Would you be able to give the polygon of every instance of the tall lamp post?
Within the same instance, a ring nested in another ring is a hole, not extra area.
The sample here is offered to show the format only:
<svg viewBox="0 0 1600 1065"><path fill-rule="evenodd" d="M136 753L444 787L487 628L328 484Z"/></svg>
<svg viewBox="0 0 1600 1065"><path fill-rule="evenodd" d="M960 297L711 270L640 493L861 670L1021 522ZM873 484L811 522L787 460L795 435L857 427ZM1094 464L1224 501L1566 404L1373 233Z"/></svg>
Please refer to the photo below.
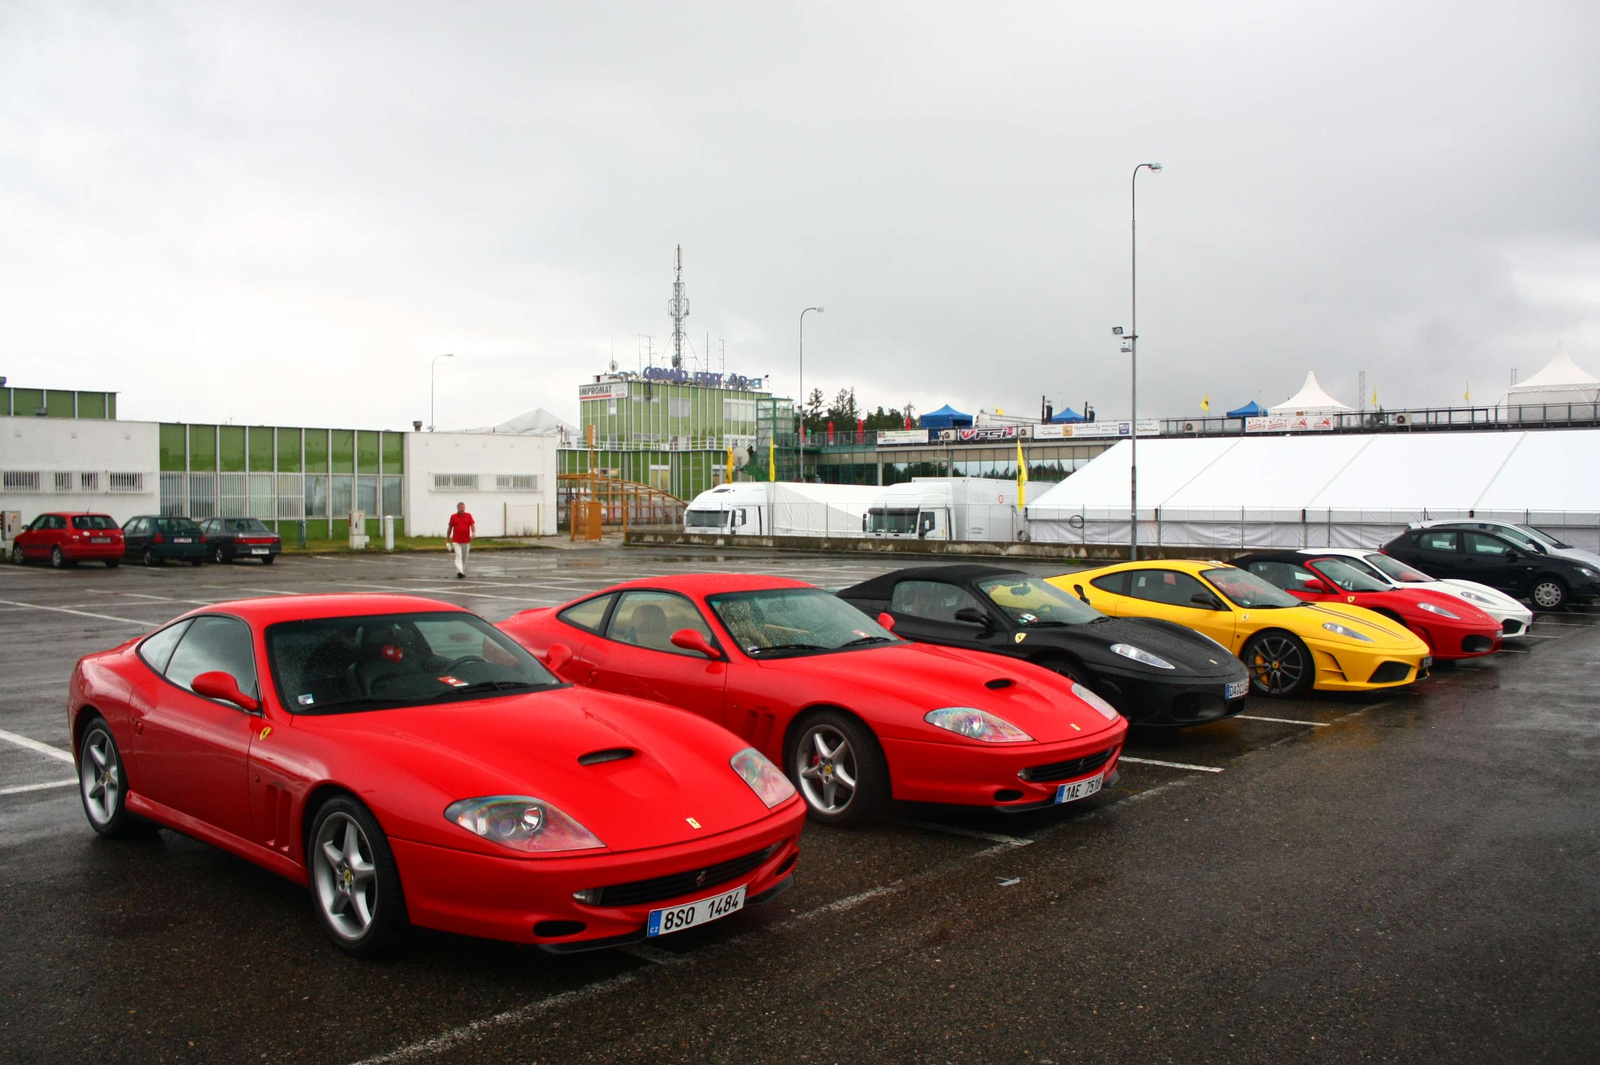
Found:
<svg viewBox="0 0 1600 1065"><path fill-rule="evenodd" d="M801 312L799 322L799 413L797 443L797 455L799 472L798 481L804 483L804 409L805 395L803 387L803 330L805 314L813 311L823 314L824 308L820 306L806 308Z"/></svg>
<svg viewBox="0 0 1600 1065"><path fill-rule="evenodd" d="M433 432L435 428L435 419L436 365L439 358L454 358L453 353L449 353L435 356L430 365L430 411L429 432Z"/></svg>
<svg viewBox="0 0 1600 1065"><path fill-rule="evenodd" d="M1131 400L1132 412L1130 426L1131 449L1130 466L1130 561L1137 559L1138 546L1137 487L1138 396L1137 375L1137 231L1136 226L1137 180L1140 170L1148 169L1154 172L1164 169L1160 163L1140 163L1134 169L1130 180L1131 266L1131 307L1130 334L1127 339L1130 356Z"/></svg>

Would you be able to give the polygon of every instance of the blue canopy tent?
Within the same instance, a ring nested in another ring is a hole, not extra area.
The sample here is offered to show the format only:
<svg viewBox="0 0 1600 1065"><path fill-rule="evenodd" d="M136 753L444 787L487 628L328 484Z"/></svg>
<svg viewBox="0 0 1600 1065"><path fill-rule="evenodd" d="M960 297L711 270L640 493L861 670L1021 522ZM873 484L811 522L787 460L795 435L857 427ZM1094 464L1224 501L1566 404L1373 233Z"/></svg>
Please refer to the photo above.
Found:
<svg viewBox="0 0 1600 1065"><path fill-rule="evenodd" d="M1083 422L1087 420L1084 416L1076 412L1070 408L1063 408L1062 410L1054 413L1050 420L1052 424L1071 423Z"/></svg>
<svg viewBox="0 0 1600 1065"><path fill-rule="evenodd" d="M1230 418L1243 418L1265 416L1268 411L1253 400L1244 406L1227 412L1226 416Z"/></svg>
<svg viewBox="0 0 1600 1065"><path fill-rule="evenodd" d="M958 411L947 404L937 410L925 413L919 417L919 427L927 429L964 428L972 427L973 422L972 416Z"/></svg>

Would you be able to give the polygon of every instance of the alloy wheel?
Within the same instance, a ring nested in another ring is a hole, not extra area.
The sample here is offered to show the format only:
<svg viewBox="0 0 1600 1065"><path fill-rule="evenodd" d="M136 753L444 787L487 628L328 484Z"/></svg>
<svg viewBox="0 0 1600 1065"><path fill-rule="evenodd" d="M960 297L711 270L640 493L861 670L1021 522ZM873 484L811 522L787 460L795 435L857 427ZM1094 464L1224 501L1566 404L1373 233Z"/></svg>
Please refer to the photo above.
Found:
<svg viewBox="0 0 1600 1065"><path fill-rule="evenodd" d="M344 940L357 940L363 936L375 918L379 901L377 875L371 843L355 819L342 812L335 812L327 817L320 826L312 848L313 882L318 903L329 926Z"/></svg>
<svg viewBox="0 0 1600 1065"><path fill-rule="evenodd" d="M1557 582L1553 580L1546 580L1538 583L1532 590L1532 598L1535 604L1543 609L1552 610L1562 605L1566 596L1565 589Z"/></svg>
<svg viewBox="0 0 1600 1065"><path fill-rule="evenodd" d="M1284 694L1296 689L1304 678L1307 664L1298 645L1287 637L1269 635L1258 639L1246 664L1257 687L1268 694Z"/></svg>
<svg viewBox="0 0 1600 1065"><path fill-rule="evenodd" d="M857 759L848 739L842 732L830 725L819 723L806 730L797 748L804 760L799 772L801 787L811 807L824 814L837 814L849 807L857 788Z"/></svg>
<svg viewBox="0 0 1600 1065"><path fill-rule="evenodd" d="M11 551L11 561L16 565L24 565L26 560L22 549L20 545L14 544Z"/></svg>
<svg viewBox="0 0 1600 1065"><path fill-rule="evenodd" d="M91 731L84 745L85 756L79 767L80 785L87 814L97 828L104 828L110 824L118 811L123 795L119 761L114 743L105 727L96 725Z"/></svg>

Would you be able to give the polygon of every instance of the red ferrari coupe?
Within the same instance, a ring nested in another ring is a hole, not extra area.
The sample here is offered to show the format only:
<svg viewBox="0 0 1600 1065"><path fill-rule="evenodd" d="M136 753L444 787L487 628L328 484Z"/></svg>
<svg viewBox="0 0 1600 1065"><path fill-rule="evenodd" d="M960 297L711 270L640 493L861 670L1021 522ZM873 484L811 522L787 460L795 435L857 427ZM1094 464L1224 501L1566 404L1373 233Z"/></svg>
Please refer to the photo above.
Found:
<svg viewBox="0 0 1600 1065"><path fill-rule="evenodd" d="M1436 659L1459 659L1486 655L1499 650L1502 644L1500 622L1460 598L1421 588L1395 588L1336 555L1320 556L1310 551L1273 551L1248 554L1232 560L1234 565L1248 570L1301 600L1345 602L1394 618L1424 641Z"/></svg>
<svg viewBox="0 0 1600 1065"><path fill-rule="evenodd" d="M544 656L548 665L580 684L680 707L727 728L786 768L819 822L859 824L880 815L890 799L1022 809L1085 798L1113 778L1128 724L1112 707L1089 690L1041 666L978 652L903 641L844 600L803 582L749 575L713 574L631 581L561 607L523 611L500 625L520 643Z"/></svg>
<svg viewBox="0 0 1600 1065"><path fill-rule="evenodd" d="M395 945L408 924L532 944L557 953L608 946L698 926L777 895L791 885L805 808L777 766L718 725L653 704L564 684L518 645L478 616L449 604L404 596L351 594L250 600L204 606L145 637L80 660L71 680L69 714L85 812L95 831L111 837L154 823L184 832L310 887L315 910L338 946L356 955L374 954Z"/></svg>

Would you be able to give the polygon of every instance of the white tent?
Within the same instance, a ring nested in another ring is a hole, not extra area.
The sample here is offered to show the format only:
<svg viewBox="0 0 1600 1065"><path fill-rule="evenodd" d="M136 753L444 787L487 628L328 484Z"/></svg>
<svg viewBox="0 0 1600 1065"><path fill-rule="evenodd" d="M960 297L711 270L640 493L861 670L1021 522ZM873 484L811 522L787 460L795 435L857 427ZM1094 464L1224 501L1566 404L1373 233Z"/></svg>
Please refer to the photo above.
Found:
<svg viewBox="0 0 1600 1065"><path fill-rule="evenodd" d="M1219 439L1160 439L1141 442L1140 465L1140 544L1201 547L1377 546L1413 521L1474 516L1549 525L1569 542L1592 549L1600 546L1600 482L1572 474L1600 463L1600 429L1542 431L1355 434ZM1122 543L1127 542L1130 444L1124 440L1027 506L1029 536L1037 542Z"/></svg>
<svg viewBox="0 0 1600 1065"><path fill-rule="evenodd" d="M1507 406L1566 406L1572 404L1592 405L1600 401L1600 380L1575 364L1568 353L1564 343L1558 343L1555 356L1542 370L1527 379L1509 388L1506 400Z"/></svg>
<svg viewBox="0 0 1600 1065"><path fill-rule="evenodd" d="M1308 371L1307 377L1299 392L1282 403L1268 408L1271 415L1297 415L1339 413L1354 410L1330 396L1320 385L1312 371Z"/></svg>
<svg viewBox="0 0 1600 1065"><path fill-rule="evenodd" d="M544 408L537 408L491 427L472 429L465 432L561 437L563 443L576 437L578 430Z"/></svg>

